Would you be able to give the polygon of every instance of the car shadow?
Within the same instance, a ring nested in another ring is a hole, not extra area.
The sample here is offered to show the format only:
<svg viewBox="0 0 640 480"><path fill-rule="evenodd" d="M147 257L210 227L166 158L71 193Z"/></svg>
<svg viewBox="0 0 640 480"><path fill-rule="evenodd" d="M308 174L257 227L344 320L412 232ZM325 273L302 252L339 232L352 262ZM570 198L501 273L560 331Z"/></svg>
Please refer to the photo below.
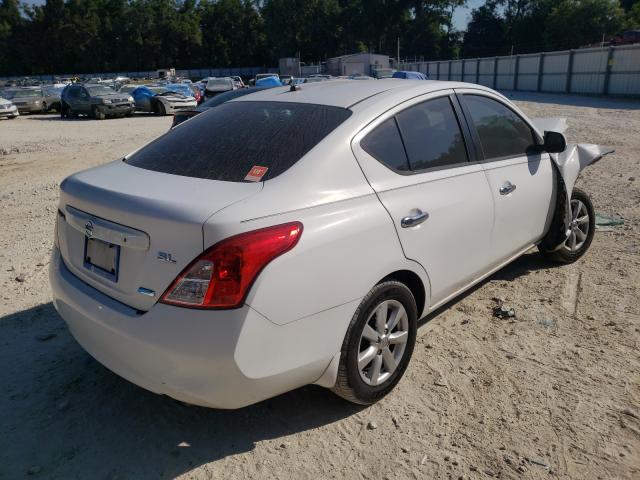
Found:
<svg viewBox="0 0 640 480"><path fill-rule="evenodd" d="M422 318L418 322L418 328L423 326L483 286L492 281L513 281L530 273L540 270L557 268L562 266L561 264L552 262L547 259L540 253L536 250L532 249L512 262L483 280L453 299L439 307L435 310Z"/></svg>
<svg viewBox="0 0 640 480"><path fill-rule="evenodd" d="M43 478L151 478L170 479L186 473L201 465L254 449L257 442L276 439L272 448L278 451L286 436L323 426L355 414L365 408L350 404L320 387L308 386L239 410L217 410L186 405L165 396L156 395L132 384L109 371L88 355L74 340L52 303L0 317L0 357L3 367L0 371L0 383L3 387L0 402L0 478L24 478L30 468L37 468Z"/></svg>
<svg viewBox="0 0 640 480"><path fill-rule="evenodd" d="M131 117L121 116L111 116L107 117L103 120L97 120L90 116L82 116L71 118L63 118L58 114L51 115L41 114L38 116L24 116L25 120L48 121L61 121L65 122L82 121L97 121L101 122L113 120L118 120L126 118L128 119L143 118L148 118L155 115L142 112L135 112Z"/></svg>
<svg viewBox="0 0 640 480"><path fill-rule="evenodd" d="M308 386L238 410L218 410L186 405L170 398L149 392L115 375L92 358L77 344L51 303L0 317L0 362L0 383L3 387L0 398L0 471L8 478L24 478L30 468L37 467L42 478L149 478L170 479L186 473L202 465L253 450L257 442L272 441L267 447L277 456L287 436L327 425L358 413L365 408L348 403L320 387ZM555 267L537 252L526 254L463 294L420 320L422 326L491 280L514 280L536 270Z"/></svg>

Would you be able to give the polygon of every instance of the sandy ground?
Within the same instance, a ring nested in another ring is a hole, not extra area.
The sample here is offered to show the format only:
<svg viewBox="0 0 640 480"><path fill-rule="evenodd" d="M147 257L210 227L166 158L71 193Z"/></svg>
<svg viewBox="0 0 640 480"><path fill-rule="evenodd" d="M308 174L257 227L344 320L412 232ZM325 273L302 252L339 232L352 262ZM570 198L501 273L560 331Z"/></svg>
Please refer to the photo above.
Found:
<svg viewBox="0 0 640 480"><path fill-rule="evenodd" d="M530 116L569 116L569 140L614 145L618 152L586 170L579 184L592 195L598 212L623 217L625 225L597 233L589 253L578 263L561 268L546 263L533 251L451 304L423 320L411 365L395 392L370 409L351 406L320 387L307 387L238 411L220 411L187 406L136 387L99 365L76 344L50 302L47 269L60 181L70 173L117 158L167 130L171 119L141 116L130 119L62 121L54 116L25 116L13 121L0 121L0 195L2 210L0 237L0 479L35 478L75 479L352 478L418 478L639 479L640 471L640 103L548 95L518 94L515 99ZM514 321L492 318L493 297L500 297L517 311Z"/></svg>

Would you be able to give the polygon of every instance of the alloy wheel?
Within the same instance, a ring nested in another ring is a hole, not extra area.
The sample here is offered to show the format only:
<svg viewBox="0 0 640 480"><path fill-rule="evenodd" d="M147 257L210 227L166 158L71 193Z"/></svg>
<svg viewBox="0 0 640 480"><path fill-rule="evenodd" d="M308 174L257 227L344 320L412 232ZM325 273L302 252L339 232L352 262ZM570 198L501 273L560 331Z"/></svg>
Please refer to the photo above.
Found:
<svg viewBox="0 0 640 480"><path fill-rule="evenodd" d="M565 249L571 252L576 252L583 246L588 236L590 225L590 221L588 211L586 205L581 201L577 199L572 199L571 202L571 222L568 230L568 234L564 244Z"/></svg>
<svg viewBox="0 0 640 480"><path fill-rule="evenodd" d="M402 303L395 300L385 300L374 309L367 320L360 338L358 358L358 370L363 381L367 384L373 386L381 385L390 378L400 363L405 352L409 334L409 321L407 313Z"/></svg>

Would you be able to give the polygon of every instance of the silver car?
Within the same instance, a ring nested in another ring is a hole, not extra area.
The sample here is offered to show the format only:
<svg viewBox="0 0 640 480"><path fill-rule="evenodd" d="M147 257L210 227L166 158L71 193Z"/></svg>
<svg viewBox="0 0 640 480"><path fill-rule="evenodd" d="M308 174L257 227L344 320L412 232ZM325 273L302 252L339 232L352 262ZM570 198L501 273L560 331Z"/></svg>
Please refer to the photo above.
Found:
<svg viewBox="0 0 640 480"><path fill-rule="evenodd" d="M3 98L10 100L18 109L21 114L26 113L46 113L49 108L42 90L39 86L35 88L18 88L5 90L2 94Z"/></svg>

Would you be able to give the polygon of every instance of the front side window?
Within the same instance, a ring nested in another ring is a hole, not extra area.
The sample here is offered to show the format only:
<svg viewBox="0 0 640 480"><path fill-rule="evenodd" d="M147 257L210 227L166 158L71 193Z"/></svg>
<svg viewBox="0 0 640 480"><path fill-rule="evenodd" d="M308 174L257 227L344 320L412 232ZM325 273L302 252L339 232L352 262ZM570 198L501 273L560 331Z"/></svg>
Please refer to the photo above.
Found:
<svg viewBox="0 0 640 480"><path fill-rule="evenodd" d="M477 131L485 158L487 160L526 155L528 150L536 144L532 130L521 117L501 103L488 97L464 94L464 101L471 116L471 120Z"/></svg>
<svg viewBox="0 0 640 480"><path fill-rule="evenodd" d="M449 98L443 97L413 106L401 112L396 117L405 146L411 169L415 171L429 168L449 166L467 162L468 158L461 129Z"/></svg>
<svg viewBox="0 0 640 480"><path fill-rule="evenodd" d="M332 106L286 102L233 101L220 105L192 118L188 124L172 130L138 151L125 160L128 164L153 171L198 178L237 182L242 182L255 167L264 167L262 180L269 180L286 171L351 115L351 110Z"/></svg>

